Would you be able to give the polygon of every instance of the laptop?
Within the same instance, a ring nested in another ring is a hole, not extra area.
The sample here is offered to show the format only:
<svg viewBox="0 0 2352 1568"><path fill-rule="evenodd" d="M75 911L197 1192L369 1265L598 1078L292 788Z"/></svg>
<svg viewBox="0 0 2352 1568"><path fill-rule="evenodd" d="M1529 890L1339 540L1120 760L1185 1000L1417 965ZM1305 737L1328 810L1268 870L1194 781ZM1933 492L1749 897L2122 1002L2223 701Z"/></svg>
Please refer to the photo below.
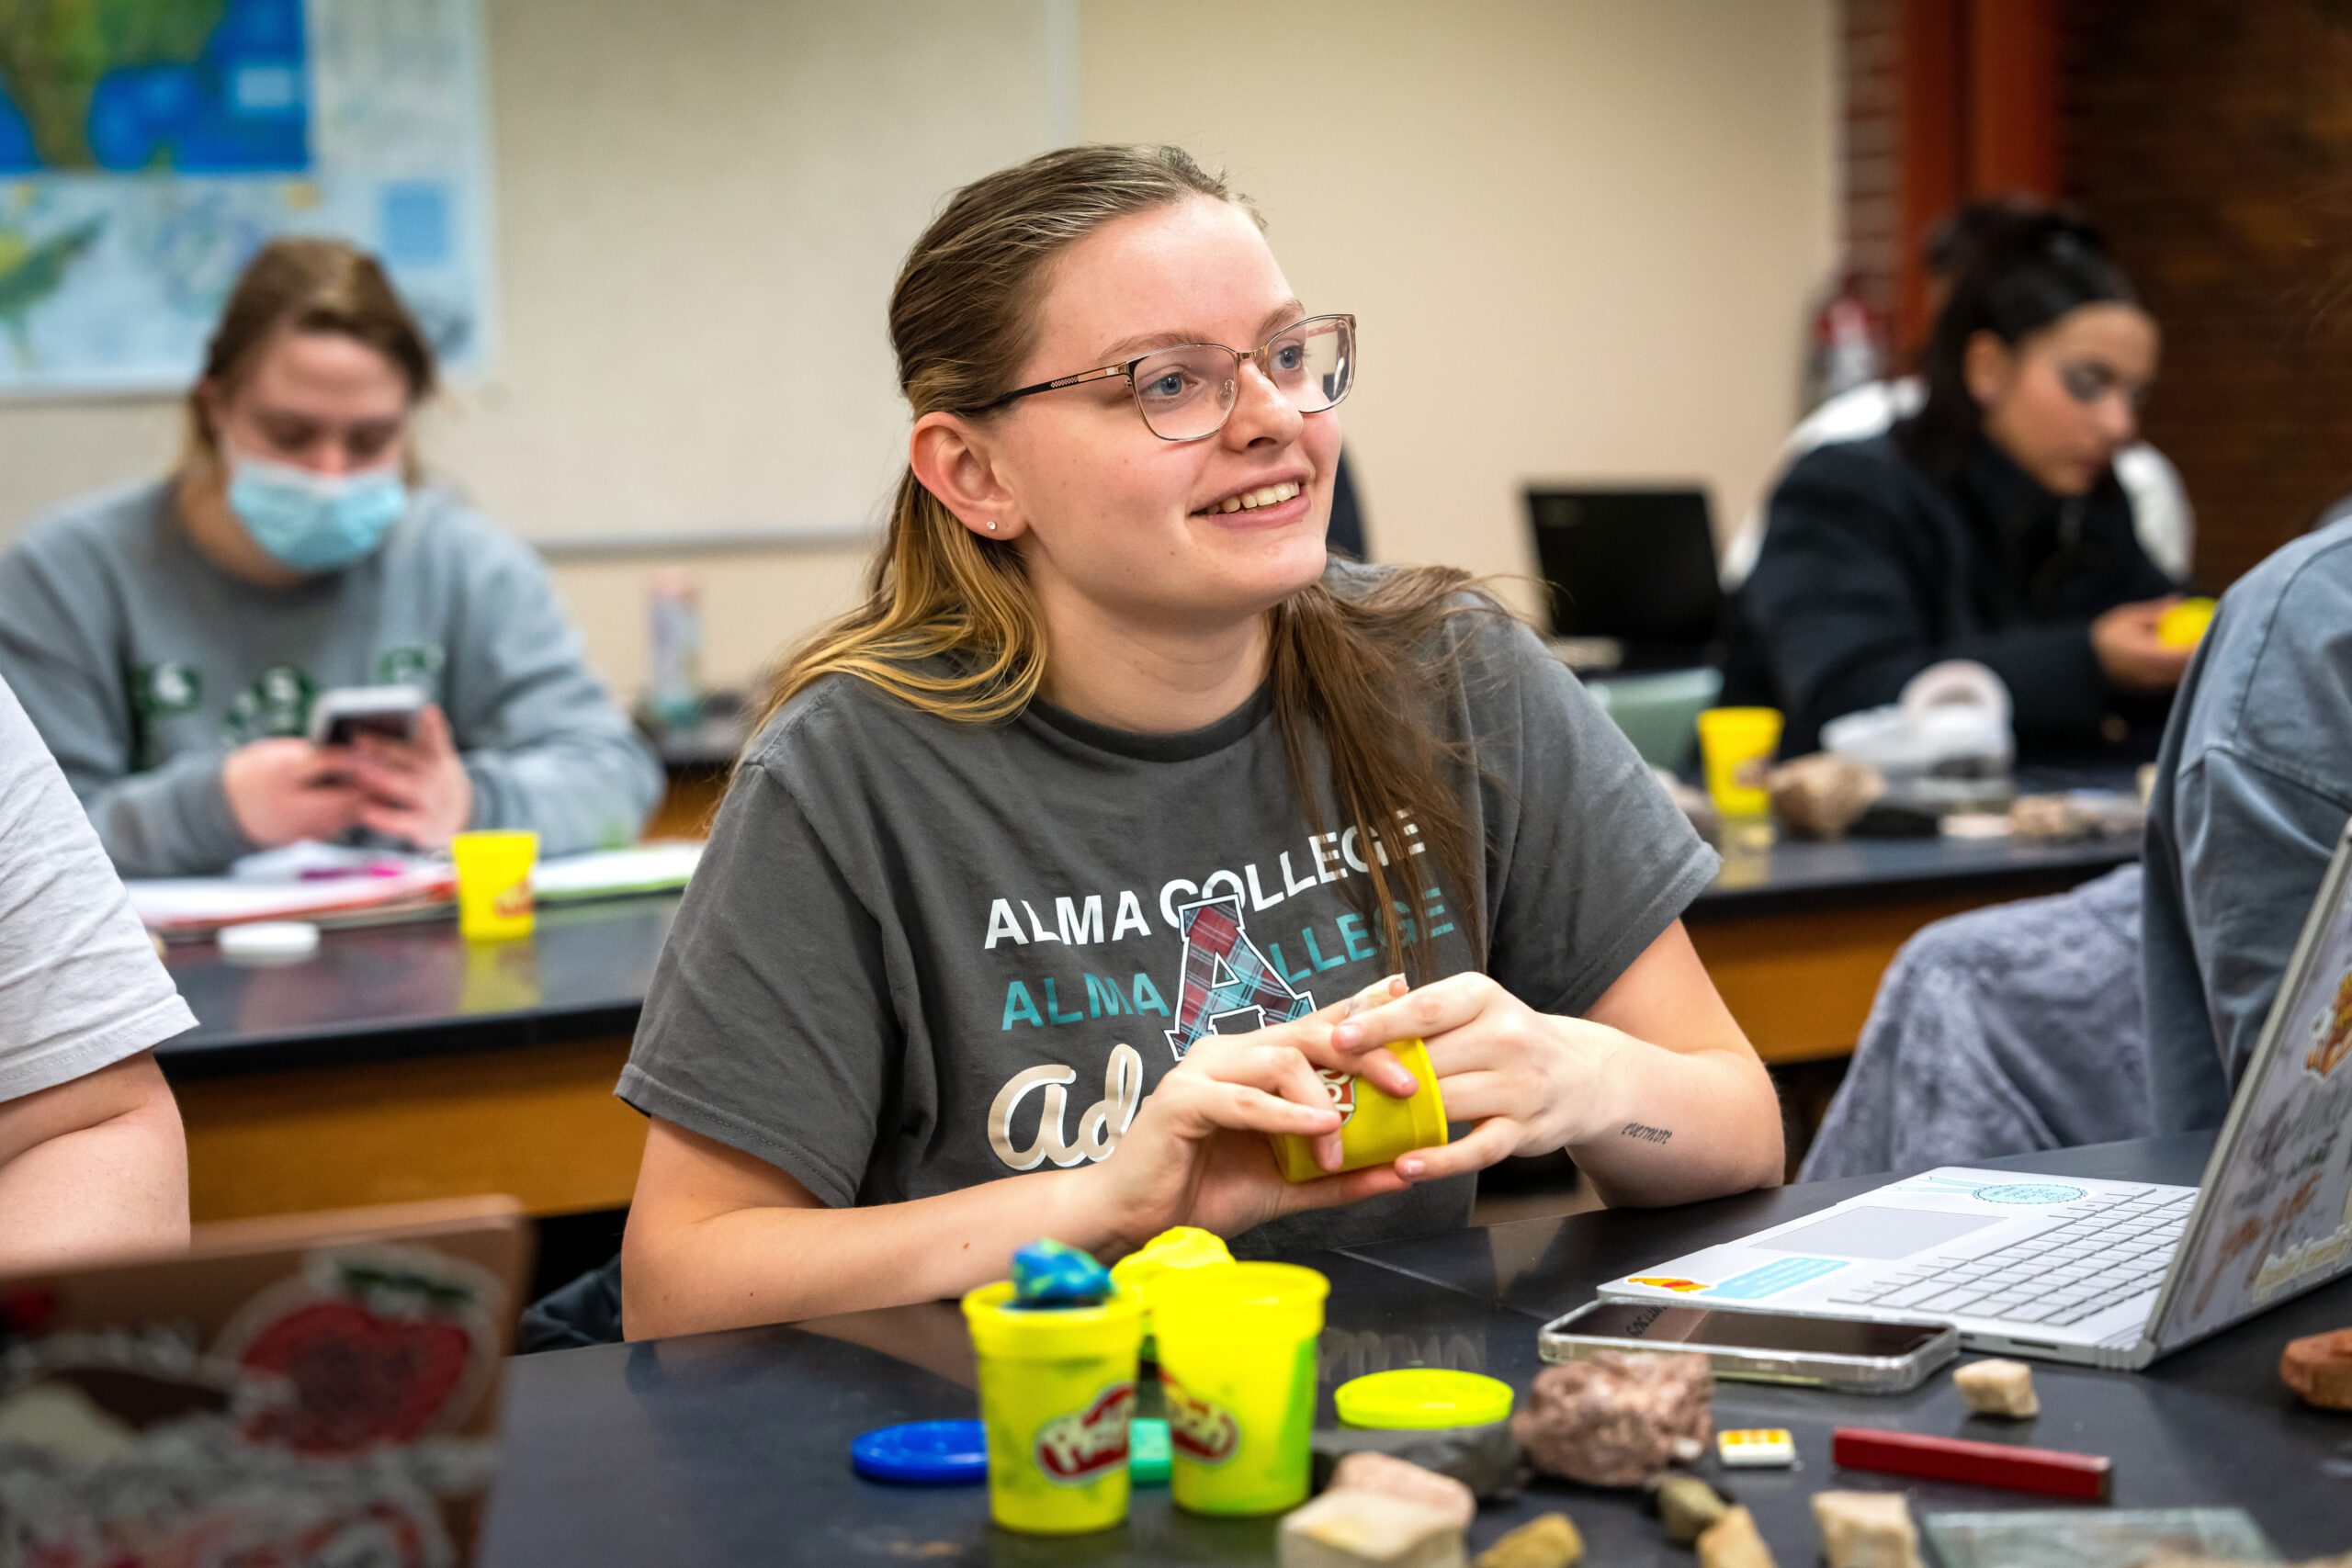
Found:
<svg viewBox="0 0 2352 1568"><path fill-rule="evenodd" d="M2352 1260L2352 825L2346 825L2199 1185L2196 1189L1957 1168L1939 1168L1726 1245L1697 1251L1601 1287L1604 1298L1695 1301L1807 1314L1949 1320L1970 1348L2134 1370L2344 1275Z"/></svg>
<svg viewBox="0 0 2352 1568"><path fill-rule="evenodd" d="M531 1248L526 1221L511 1199L476 1199L201 1226L189 1251L0 1278L0 1553L36 1562L469 1562L494 1466L497 1409L505 1354Z"/></svg>
<svg viewBox="0 0 2352 1568"><path fill-rule="evenodd" d="M1531 487L1525 492L1538 569L1547 586L1548 626L1555 646L1575 668L1640 670L1691 667L1710 662L1710 647L1720 637L1723 604L1706 491L1690 487L1596 489Z"/></svg>

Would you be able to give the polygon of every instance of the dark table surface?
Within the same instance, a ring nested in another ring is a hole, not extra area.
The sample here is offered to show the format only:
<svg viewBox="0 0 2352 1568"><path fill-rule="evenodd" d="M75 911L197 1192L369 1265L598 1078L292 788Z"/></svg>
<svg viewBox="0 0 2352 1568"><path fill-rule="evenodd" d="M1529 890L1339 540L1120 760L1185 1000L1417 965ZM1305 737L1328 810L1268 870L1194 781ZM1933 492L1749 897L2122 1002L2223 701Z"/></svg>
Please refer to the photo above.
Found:
<svg viewBox="0 0 2352 1568"><path fill-rule="evenodd" d="M1164 1490L1139 1489L1130 1523L1095 1537L1033 1540L991 1529L983 1489L893 1490L852 1476L846 1450L857 1432L902 1420L976 1415L969 1351L954 1308L941 1303L814 1324L548 1354L513 1362L505 1422L506 1456L485 1529L487 1564L865 1562L1012 1564L1271 1562L1272 1521L1196 1519L1172 1510ZM2106 1453L2115 1459L2117 1506L2233 1505L2246 1507L2290 1557L2352 1547L2352 1418L2301 1408L2276 1380L2278 1352L2288 1338L2352 1322L2352 1281L2341 1281L2135 1375L2038 1365L2043 1415L2024 1426L1967 1418L1944 1375L1909 1394L1872 1398L1724 1382L1716 1392L1717 1426L1786 1426L1802 1453L1795 1472L1708 1472L1751 1507L1783 1565L1818 1561L1806 1498L1827 1487L1894 1488L1895 1478L1839 1472L1826 1459L1831 1427L1860 1424ZM1331 1277L1320 1392L1327 1424L1332 1387L1362 1372L1410 1364L1482 1371L1524 1390L1537 1371L1536 1327L1627 1269L1825 1206L1872 1183L1821 1183L1671 1211L1533 1221L1304 1259ZM1577 1522L1594 1563L1689 1563L1631 1495L1544 1483L1514 1504L1486 1506L1472 1531L1474 1550L1540 1512L1563 1508ZM1987 1163L2086 1175L2194 1183L2211 1139L2201 1135ZM1915 1514L2044 1505L2012 1494L1932 1483L1909 1484Z"/></svg>
<svg viewBox="0 0 2352 1568"><path fill-rule="evenodd" d="M356 1061L440 1051L492 1049L632 1032L677 906L675 894L540 909L533 937L492 944L469 944L451 919L324 931L316 955L288 964L256 965L228 961L210 941L172 946L166 966L198 1021L198 1028L158 1048L158 1056L172 1076Z"/></svg>
<svg viewBox="0 0 2352 1568"><path fill-rule="evenodd" d="M295 964L260 966L230 961L209 941L172 945L165 962L198 1021L198 1028L158 1050L173 1076L349 1062L438 1051L481 1050L631 1032L678 904L676 894L541 909L534 938L492 945L468 945L449 918L324 931L317 955ZM2006 842L1921 839L1854 840L1834 845L1783 840L1767 852L1730 853L1719 880L1692 906L1692 919L1759 914L1819 903L1852 902L1925 891L1982 891L1988 898L2032 892L2097 874L2129 859L2135 846L2086 844L2038 847Z"/></svg>

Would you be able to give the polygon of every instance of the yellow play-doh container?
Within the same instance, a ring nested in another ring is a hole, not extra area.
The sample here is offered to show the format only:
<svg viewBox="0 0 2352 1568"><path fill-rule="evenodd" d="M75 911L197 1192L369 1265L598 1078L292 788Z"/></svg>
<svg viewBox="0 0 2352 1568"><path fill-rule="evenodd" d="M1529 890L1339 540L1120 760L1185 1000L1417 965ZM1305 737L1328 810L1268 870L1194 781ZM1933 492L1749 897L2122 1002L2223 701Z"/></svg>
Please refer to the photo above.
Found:
<svg viewBox="0 0 2352 1568"><path fill-rule="evenodd" d="M1412 1071L1419 1084L1412 1097L1399 1100L1358 1077L1326 1072L1320 1075L1343 1115L1341 1172L1385 1164L1414 1149L1442 1146L1449 1141L1445 1115L1433 1067L1422 1040L1412 1039L1386 1047ZM1276 1161L1285 1179L1295 1183L1311 1181L1328 1174L1315 1162L1312 1140L1295 1134L1272 1134Z"/></svg>
<svg viewBox="0 0 2352 1568"><path fill-rule="evenodd" d="M469 941L492 941L531 934L535 925L531 882L538 853L537 835L530 831L494 830L458 833L452 840L451 851L457 872L460 934Z"/></svg>
<svg viewBox="0 0 2352 1568"><path fill-rule="evenodd" d="M1316 1405L1317 1337L1323 1325L1329 1280L1312 1269L1279 1263L1242 1262L1230 1266L1170 1274L1154 1290L1159 1375L1170 1435L1172 1499L1189 1512L1215 1515L1264 1515L1289 1509L1306 1499L1310 1484L1310 1441Z"/></svg>
<svg viewBox="0 0 2352 1568"><path fill-rule="evenodd" d="M1767 790L1739 783L1740 771L1751 762L1769 761L1780 743L1784 717L1778 710L1758 707L1720 707L1701 712L1697 720L1705 778L1710 795L1721 814L1732 818L1763 817L1770 811L1770 797Z"/></svg>
<svg viewBox="0 0 2352 1568"><path fill-rule="evenodd" d="M1143 1325L1142 1295L1131 1287L1118 1285L1100 1305L1026 1309L1015 1305L1013 1285L1001 1281L971 1291L961 1301L977 1357L981 1416L987 1438L990 1517L1004 1529L1034 1534L1077 1534L1110 1529L1126 1519L1129 1505L1129 1437Z"/></svg>

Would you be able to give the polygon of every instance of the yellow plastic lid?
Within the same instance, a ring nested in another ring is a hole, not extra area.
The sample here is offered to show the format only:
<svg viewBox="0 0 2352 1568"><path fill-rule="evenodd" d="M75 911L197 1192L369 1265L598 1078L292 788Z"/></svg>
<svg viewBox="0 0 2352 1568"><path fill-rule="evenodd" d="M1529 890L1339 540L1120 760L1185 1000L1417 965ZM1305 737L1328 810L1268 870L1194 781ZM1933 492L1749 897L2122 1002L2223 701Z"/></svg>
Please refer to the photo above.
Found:
<svg viewBox="0 0 2352 1568"><path fill-rule="evenodd" d="M1442 1369L1411 1368L1368 1374L1341 1384L1333 1393L1339 1417L1348 1427L1382 1429L1423 1429L1488 1425L1510 1417L1515 1401L1510 1385L1486 1375Z"/></svg>

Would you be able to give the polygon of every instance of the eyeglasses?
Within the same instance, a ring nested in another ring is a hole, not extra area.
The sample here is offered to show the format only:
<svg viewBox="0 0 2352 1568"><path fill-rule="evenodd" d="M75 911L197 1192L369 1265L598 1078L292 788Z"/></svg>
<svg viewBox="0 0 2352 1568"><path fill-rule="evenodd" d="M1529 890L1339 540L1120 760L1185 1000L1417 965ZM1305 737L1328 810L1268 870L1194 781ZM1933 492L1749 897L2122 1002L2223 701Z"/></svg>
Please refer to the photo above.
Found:
<svg viewBox="0 0 2352 1568"><path fill-rule="evenodd" d="M1283 329L1253 351L1241 351L1217 344L1187 344L1157 350L1136 358L1012 390L970 412L983 414L1023 397L1114 378L1125 378L1146 426L1159 438L1175 443L1204 439L1221 430L1237 403L1241 366L1250 362L1301 414L1322 412L1339 404L1351 389L1355 363L1354 316L1335 314L1307 318Z"/></svg>

